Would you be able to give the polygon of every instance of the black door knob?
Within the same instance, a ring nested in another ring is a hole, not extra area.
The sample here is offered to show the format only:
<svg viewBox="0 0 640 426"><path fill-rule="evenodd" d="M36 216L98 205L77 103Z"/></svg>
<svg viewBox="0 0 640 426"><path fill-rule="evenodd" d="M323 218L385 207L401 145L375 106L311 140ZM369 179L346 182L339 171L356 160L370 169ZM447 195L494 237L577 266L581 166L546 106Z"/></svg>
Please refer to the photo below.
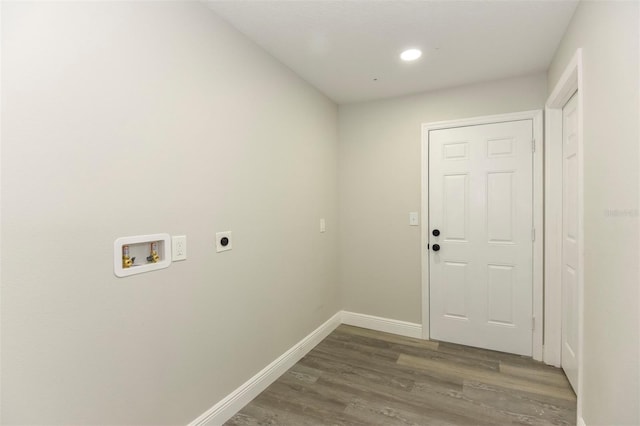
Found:
<svg viewBox="0 0 640 426"><path fill-rule="evenodd" d="M433 251L439 251L440 249L440 245L438 244L434 244L432 248L433 248Z"/></svg>
<svg viewBox="0 0 640 426"><path fill-rule="evenodd" d="M432 232L432 235L437 237L438 236L440 235L440 231L438 229L434 229Z"/></svg>

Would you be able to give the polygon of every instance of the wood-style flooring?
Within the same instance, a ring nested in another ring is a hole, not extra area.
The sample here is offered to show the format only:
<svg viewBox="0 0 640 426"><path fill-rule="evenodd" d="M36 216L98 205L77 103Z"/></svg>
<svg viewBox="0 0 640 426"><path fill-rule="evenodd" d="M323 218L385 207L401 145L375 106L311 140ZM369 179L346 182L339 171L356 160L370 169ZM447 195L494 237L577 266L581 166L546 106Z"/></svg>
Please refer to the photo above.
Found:
<svg viewBox="0 0 640 426"><path fill-rule="evenodd" d="M562 371L524 357L441 342L425 341L343 325L331 334L288 371L226 423L226 425L507 425L575 425L576 398Z"/></svg>

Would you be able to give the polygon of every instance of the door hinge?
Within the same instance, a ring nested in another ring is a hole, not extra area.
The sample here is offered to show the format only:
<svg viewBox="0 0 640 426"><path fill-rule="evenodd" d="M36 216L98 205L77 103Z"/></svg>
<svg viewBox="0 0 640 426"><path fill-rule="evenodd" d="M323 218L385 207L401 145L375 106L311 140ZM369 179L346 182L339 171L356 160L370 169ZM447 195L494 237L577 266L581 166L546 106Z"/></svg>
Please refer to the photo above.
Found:
<svg viewBox="0 0 640 426"><path fill-rule="evenodd" d="M532 242L535 242L535 236L536 238L535 232L535 228L532 228L531 233Z"/></svg>
<svg viewBox="0 0 640 426"><path fill-rule="evenodd" d="M535 331L535 317L532 317L532 321L531 326L532 331Z"/></svg>
<svg viewBox="0 0 640 426"><path fill-rule="evenodd" d="M535 152L536 148L536 141L537 140L533 139L531 141L532 152Z"/></svg>

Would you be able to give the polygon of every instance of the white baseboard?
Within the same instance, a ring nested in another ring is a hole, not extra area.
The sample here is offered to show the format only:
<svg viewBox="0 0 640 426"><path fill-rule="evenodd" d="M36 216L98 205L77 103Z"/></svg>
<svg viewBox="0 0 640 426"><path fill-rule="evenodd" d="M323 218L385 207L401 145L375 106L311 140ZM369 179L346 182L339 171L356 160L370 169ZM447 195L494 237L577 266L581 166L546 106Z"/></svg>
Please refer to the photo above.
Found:
<svg viewBox="0 0 640 426"><path fill-rule="evenodd" d="M189 424L189 426L216 426L221 425L228 420L301 359L341 324L341 311L332 317L282 355L226 397Z"/></svg>
<svg viewBox="0 0 640 426"><path fill-rule="evenodd" d="M399 335L408 337L421 338L423 327L419 324L344 311L340 311L274 361L192 422L187 426L219 426L228 420L301 359L341 324L345 324Z"/></svg>
<svg viewBox="0 0 640 426"><path fill-rule="evenodd" d="M390 319L374 316L356 313L346 311L342 311L342 323L345 324L369 329L384 332L395 334L408 337L418 338L422 338L422 327L420 324Z"/></svg>

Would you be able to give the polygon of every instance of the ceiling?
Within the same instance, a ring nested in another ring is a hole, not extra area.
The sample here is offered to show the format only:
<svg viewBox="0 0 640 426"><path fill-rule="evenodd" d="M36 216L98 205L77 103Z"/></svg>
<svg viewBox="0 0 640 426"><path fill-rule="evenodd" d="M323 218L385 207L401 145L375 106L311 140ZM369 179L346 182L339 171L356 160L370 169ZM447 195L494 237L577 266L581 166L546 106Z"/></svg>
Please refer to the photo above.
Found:
<svg viewBox="0 0 640 426"><path fill-rule="evenodd" d="M577 0L438 1L366 0L243 0L212 0L207 2L212 10L333 100L340 104L372 100L539 72L547 69L577 5ZM407 63L400 60L399 55L404 49L418 47L424 55L415 62Z"/></svg>

